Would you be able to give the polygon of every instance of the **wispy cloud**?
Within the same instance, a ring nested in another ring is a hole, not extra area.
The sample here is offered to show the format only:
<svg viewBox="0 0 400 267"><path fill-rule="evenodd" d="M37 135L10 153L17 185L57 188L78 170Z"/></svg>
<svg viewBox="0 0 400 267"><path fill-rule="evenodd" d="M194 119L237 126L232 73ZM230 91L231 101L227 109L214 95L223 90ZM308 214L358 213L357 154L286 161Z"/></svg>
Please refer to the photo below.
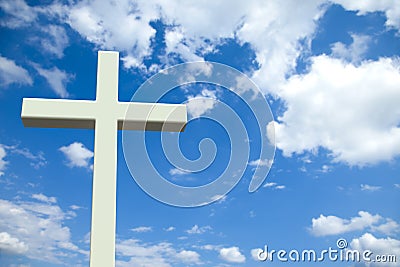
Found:
<svg viewBox="0 0 400 267"><path fill-rule="evenodd" d="M69 96L69 94L66 88L67 84L74 76L64 71L63 71L56 67L54 67L50 69L45 69L35 63L31 63L39 74L40 75L45 78L45 79L50 86L53 91L60 97L65 98Z"/></svg>
<svg viewBox="0 0 400 267"><path fill-rule="evenodd" d="M264 184L263 187L266 188L271 188L279 190L285 189L287 187L284 185L279 185L275 182L268 182Z"/></svg>
<svg viewBox="0 0 400 267"><path fill-rule="evenodd" d="M138 233L151 232L153 230L152 227L146 226L139 226L141 227L132 228L131 231Z"/></svg>
<svg viewBox="0 0 400 267"><path fill-rule="evenodd" d="M33 81L27 70L22 67L17 65L14 61L6 58L0 55L0 86L7 86L13 83L23 85L32 85Z"/></svg>
<svg viewBox="0 0 400 267"><path fill-rule="evenodd" d="M26 4L26 2L22 0L16 0L11 2L7 1L0 1L0 7L7 15L0 21L0 25L13 29L30 25L33 22L37 19L37 11L33 8Z"/></svg>
<svg viewBox="0 0 400 267"><path fill-rule="evenodd" d="M0 176L4 175L4 171L8 162L3 159L5 158L7 154L5 149L4 149L3 145L0 144Z"/></svg>
<svg viewBox="0 0 400 267"><path fill-rule="evenodd" d="M171 267L177 264L193 265L194 264L201 264L200 254L195 251L175 248L171 243L163 242L152 244L142 242L136 239L118 240L116 245L117 265L123 267L137 266L150 267L154 266L165 267Z"/></svg>
<svg viewBox="0 0 400 267"><path fill-rule="evenodd" d="M250 166L264 166L268 167L272 166L273 162L273 160L262 159L259 159L251 161L247 164Z"/></svg>
<svg viewBox="0 0 400 267"><path fill-rule="evenodd" d="M175 168L171 169L169 171L170 176L171 175L183 175L191 173L186 171L185 171L181 169Z"/></svg>
<svg viewBox="0 0 400 267"><path fill-rule="evenodd" d="M207 226L199 227L197 224L195 225L190 229L186 230L186 233L191 234L202 234L210 230L212 230L212 227L211 226Z"/></svg>
<svg viewBox="0 0 400 267"><path fill-rule="evenodd" d="M64 49L68 46L69 42L69 39L66 32L65 28L61 26L57 25L49 25L48 27L44 27L42 30L47 36L47 38L40 38L40 42L42 49L50 54L54 55L58 58L62 58L64 55Z"/></svg>
<svg viewBox="0 0 400 267"><path fill-rule="evenodd" d="M361 191L367 191L372 192L379 191L381 188L381 186L374 186L366 184L361 184L360 187L361 187Z"/></svg>
<svg viewBox="0 0 400 267"><path fill-rule="evenodd" d="M20 155L31 161L30 164L33 168L38 169L41 167L45 166L47 163L47 161L45 157L44 158L44 154L41 150L37 153L33 153L27 148L21 148L17 146L10 146L8 147L11 152L11 153Z"/></svg>
<svg viewBox="0 0 400 267"><path fill-rule="evenodd" d="M31 197L34 199L47 203L57 203L57 199L54 197L49 197L41 193L39 194L33 194Z"/></svg>

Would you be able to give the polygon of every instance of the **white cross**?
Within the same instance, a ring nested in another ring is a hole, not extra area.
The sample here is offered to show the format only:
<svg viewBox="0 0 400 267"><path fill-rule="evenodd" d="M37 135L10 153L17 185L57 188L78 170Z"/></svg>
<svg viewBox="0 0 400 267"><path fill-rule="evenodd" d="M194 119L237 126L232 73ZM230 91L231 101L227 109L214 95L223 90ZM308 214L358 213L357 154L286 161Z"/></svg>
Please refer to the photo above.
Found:
<svg viewBox="0 0 400 267"><path fill-rule="evenodd" d="M91 237L90 250L90 267L106 266L110 267L115 265L115 232L116 210L116 179L117 157L117 130L122 128L132 130L182 131L187 121L186 106L181 104L128 103L118 102L118 80L119 52L99 51L98 56L96 101L80 100L40 99L27 98L23 100L21 116L24 126L29 127L58 128L87 128L95 130L95 134L92 203ZM136 111L129 118L125 118L128 107Z"/></svg>

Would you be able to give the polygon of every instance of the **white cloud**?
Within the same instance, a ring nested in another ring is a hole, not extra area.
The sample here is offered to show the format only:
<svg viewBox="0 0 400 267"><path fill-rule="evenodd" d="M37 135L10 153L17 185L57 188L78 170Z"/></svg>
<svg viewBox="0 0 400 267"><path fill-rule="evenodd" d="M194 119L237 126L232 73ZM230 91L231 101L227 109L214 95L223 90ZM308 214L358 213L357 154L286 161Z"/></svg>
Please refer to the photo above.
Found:
<svg viewBox="0 0 400 267"><path fill-rule="evenodd" d="M41 76L45 78L48 83L53 91L59 96L63 98L65 98L69 96L69 94L66 88L67 83L72 79L73 75L69 74L64 71L61 70L56 67L54 67L51 69L45 69L41 67L37 64L33 64L36 70Z"/></svg>
<svg viewBox="0 0 400 267"><path fill-rule="evenodd" d="M155 244L147 244L135 239L128 239L126 240L118 240L116 246L117 259L119 257L130 258L127 260L118 260L116 265L121 267L136 266L150 267L154 266L169 267L174 266L177 264L201 264L200 256L197 252L188 250L177 250L170 243L162 242Z"/></svg>
<svg viewBox="0 0 400 267"><path fill-rule="evenodd" d="M93 158L94 154L93 152L86 148L83 144L78 142L75 142L67 146L60 147L59 150L64 153L64 154L67 158L68 162L68 166L73 167L82 167L89 168L90 160Z"/></svg>
<svg viewBox="0 0 400 267"><path fill-rule="evenodd" d="M261 159L257 159L257 160L250 161L248 164L248 165L253 166L264 166L268 167L272 166L273 162L273 159L269 160L265 159L266 160Z"/></svg>
<svg viewBox="0 0 400 267"><path fill-rule="evenodd" d="M323 165L320 170L320 172L325 173L327 173L331 171L332 169L332 167L327 165Z"/></svg>
<svg viewBox="0 0 400 267"><path fill-rule="evenodd" d="M263 187L266 188L271 188L279 190L285 189L287 187L284 185L279 185L275 182L268 182L264 184Z"/></svg>
<svg viewBox="0 0 400 267"><path fill-rule="evenodd" d="M64 27L57 25L49 25L47 26L42 28L42 31L48 35L48 38L40 38L40 40L41 48L45 51L56 56L58 58L62 58L64 55L64 49L68 46L69 42L69 39L66 33L66 31Z"/></svg>
<svg viewBox="0 0 400 267"><path fill-rule="evenodd" d="M351 249L361 251L369 250L373 252L372 260L374 255L396 255L396 256L400 255L400 240L389 238L377 238L373 235L369 233L366 233L359 238L353 239L350 243ZM374 267L377 266L398 266L398 262L396 263L385 263L379 262L373 263L366 263L366 266Z"/></svg>
<svg viewBox="0 0 400 267"><path fill-rule="evenodd" d="M148 24L153 21L159 18L159 10L155 3L140 2L136 3L132 1L122 0L124 1L82 1L70 7L67 14L68 18L67 21L69 25L89 41L104 49L115 49L121 51L125 51L129 56L127 64L136 67L140 67L144 58L151 54L151 40L155 35L155 30ZM130 59L136 59L133 63Z"/></svg>
<svg viewBox="0 0 400 267"><path fill-rule="evenodd" d="M377 191L381 189L381 186L373 186L365 184L361 184L361 191L368 191L372 192Z"/></svg>
<svg viewBox="0 0 400 267"><path fill-rule="evenodd" d="M239 248L234 246L234 247L225 248L221 248L219 254L221 258L222 259L228 262L235 263L244 263L246 259L246 257L240 252Z"/></svg>
<svg viewBox="0 0 400 267"><path fill-rule="evenodd" d="M387 26L396 28L400 31L400 6L397 0L387 0L383 1L367 0L360 1L342 0L334 0L333 2L337 3L343 6L346 10L358 11L357 15L364 15L368 13L375 12L384 12L387 18L386 23Z"/></svg>
<svg viewBox="0 0 400 267"><path fill-rule="evenodd" d="M217 103L216 98L216 92L208 90L209 89L203 89L200 94L199 94L195 96L189 96L186 103L188 114L193 118L197 118L214 108L214 107Z"/></svg>
<svg viewBox="0 0 400 267"><path fill-rule="evenodd" d="M275 124L276 142L278 148L282 150L285 156L290 156L294 153L300 154L306 151L314 151L321 147L328 149L331 153L333 161L362 166L392 159L400 154L400 106L397 101L400 97L400 91L397 86L400 82L399 62L389 58L382 58L378 61L363 62L358 66L322 55L312 58L312 65L308 74L300 75L295 75L291 77L283 88L280 94L285 103L287 109Z"/></svg>
<svg viewBox="0 0 400 267"><path fill-rule="evenodd" d="M226 201L227 199L227 195L221 195L217 194L219 195L215 195L211 197L211 199L214 203L214 201L218 201L217 203L221 204L222 203Z"/></svg>
<svg viewBox="0 0 400 267"><path fill-rule="evenodd" d="M193 251L183 250L176 254L176 258L179 260L180 260L185 263L197 263L197 265L200 261L200 256L197 252Z"/></svg>
<svg viewBox="0 0 400 267"><path fill-rule="evenodd" d="M82 207L77 205L72 205L71 204L70 209L74 210L78 210L83 208Z"/></svg>
<svg viewBox="0 0 400 267"><path fill-rule="evenodd" d="M14 244L14 249L24 254L27 258L54 263L61 263L64 259L73 258L77 252L88 256L88 252L80 249L71 242L71 236L70 229L63 224L68 217L68 214L63 212L59 206L53 203L47 202L19 202L15 203L7 200L0 200L0 232L3 233L1 238L3 241L1 246L4 246L4 240L8 240L7 242Z"/></svg>
<svg viewBox="0 0 400 267"><path fill-rule="evenodd" d="M389 218L384 219L381 215L371 215L370 213L363 211L358 212L359 217L353 217L350 219L345 219L335 216L325 216L321 214L318 219L312 218L312 225L310 231L313 235L318 236L337 235L349 232L356 231L361 231L367 229L384 233L388 235L392 234L399 231L399 225L391 219Z"/></svg>
<svg viewBox="0 0 400 267"><path fill-rule="evenodd" d="M32 153L28 148L18 148L18 146L8 146L10 147L6 147L10 150L11 153L21 155L27 159L31 161L30 164L33 168L38 169L41 167L45 166L47 163L47 161L45 157L44 158L44 153L42 152L41 151L36 154Z"/></svg>
<svg viewBox="0 0 400 267"><path fill-rule="evenodd" d="M164 230L168 232L174 231L176 228L172 226L169 227L165 229Z"/></svg>
<svg viewBox="0 0 400 267"><path fill-rule="evenodd" d="M351 44L347 46L341 42L337 42L332 45L332 55L335 57L341 58L346 60L350 62L357 63L361 62L365 53L367 52L369 43L371 40L370 36L352 34L351 36L353 40Z"/></svg>
<svg viewBox="0 0 400 267"><path fill-rule="evenodd" d="M277 183L273 182L268 182L266 183L265 183L263 187L268 188L269 187L273 187L277 185Z"/></svg>
<svg viewBox="0 0 400 267"><path fill-rule="evenodd" d="M181 169L175 168L172 169L170 169L169 172L170 175L184 175L190 173Z"/></svg>
<svg viewBox="0 0 400 267"><path fill-rule="evenodd" d="M31 197L34 199L47 203L56 203L57 201L58 200L54 197L50 197L43 195L45 194L39 193L41 194L33 194Z"/></svg>
<svg viewBox="0 0 400 267"><path fill-rule="evenodd" d="M214 251L212 250L216 251L218 251L222 248L221 247L220 245L216 245L209 244L205 245L198 247L203 250Z"/></svg>
<svg viewBox="0 0 400 267"><path fill-rule="evenodd" d="M251 253L252 259L256 261L260 261L258 258L259 253L264 251L264 250L260 248L255 248L257 249L252 249L250 253Z"/></svg>
<svg viewBox="0 0 400 267"><path fill-rule="evenodd" d="M22 243L18 238L11 237L7 232L0 232L0 250L1 250L7 253L20 254L25 253L28 249L28 248L23 241Z"/></svg>
<svg viewBox="0 0 400 267"><path fill-rule="evenodd" d="M261 67L253 76L256 82L261 85L264 91L275 91L277 84L285 79L285 75L294 69L296 60L301 50L308 47L310 42L304 40L309 40L314 32L318 20L322 15L325 8L323 6L324 0L316 0L308 1L299 6L297 0L287 0L283 6L279 0L266 1L262 0L238 1L199 1L195 2L177 1L165 1L159 0L134 2L129 0L113 1L81 1L66 8L67 23L82 36L99 47L105 49L115 49L124 53L123 60L126 67L135 67L144 68L143 60L152 53L151 41L154 37L156 31L150 25L151 21L160 20L168 26L165 34L166 54L159 57L162 62L167 64L174 63L174 59L177 55L185 61L195 61L202 60L206 52L215 51L216 46L225 42L227 38L236 39L240 44L249 43L256 53L257 61ZM221 16L220 10L224 10L230 16Z"/></svg>
<svg viewBox="0 0 400 267"><path fill-rule="evenodd" d="M400 189L400 184L394 184L395 188L396 188Z"/></svg>
<svg viewBox="0 0 400 267"><path fill-rule="evenodd" d="M388 218L385 223L383 223L380 225L371 227L372 231L377 232L379 232L387 235L391 235L394 233L398 233L400 230L400 225L392 219Z"/></svg>
<svg viewBox="0 0 400 267"><path fill-rule="evenodd" d="M202 234L212 229L210 226L207 226L199 227L197 224L195 225L190 229L185 231L189 234Z"/></svg>
<svg viewBox="0 0 400 267"><path fill-rule="evenodd" d="M9 16L5 16L0 22L0 25L11 28L18 28L23 26L27 26L37 19L37 14L24 0L20 0L8 1L2 0L4 1L0 1L0 8Z"/></svg>
<svg viewBox="0 0 400 267"><path fill-rule="evenodd" d="M7 154L5 149L4 149L3 145L0 144L0 176L4 175L4 171L8 162L3 159L5 158Z"/></svg>
<svg viewBox="0 0 400 267"><path fill-rule="evenodd" d="M137 227L130 230L137 233L150 232L152 231L152 227L140 226L141 227Z"/></svg>
<svg viewBox="0 0 400 267"><path fill-rule="evenodd" d="M20 66L16 65L14 61L1 56L0 57L0 86L7 86L13 83L24 85L32 85L33 81L28 72L28 71Z"/></svg>

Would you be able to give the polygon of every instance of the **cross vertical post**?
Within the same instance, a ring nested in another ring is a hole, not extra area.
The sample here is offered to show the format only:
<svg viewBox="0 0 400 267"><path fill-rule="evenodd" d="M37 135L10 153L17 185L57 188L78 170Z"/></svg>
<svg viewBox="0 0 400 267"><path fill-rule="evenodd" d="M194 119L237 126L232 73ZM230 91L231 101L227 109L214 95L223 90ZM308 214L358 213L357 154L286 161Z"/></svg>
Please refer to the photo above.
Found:
<svg viewBox="0 0 400 267"><path fill-rule="evenodd" d="M90 254L90 267L115 267L115 239L116 217L116 191L117 169L117 130L142 130L182 132L187 121L186 106L182 104L118 102L118 79L119 53L110 51L98 51L98 63L96 97L96 101L79 100L24 98L22 104L21 117L24 127L62 128L95 129L93 180L91 233ZM133 108L135 112L127 115L128 108Z"/></svg>
<svg viewBox="0 0 400 267"><path fill-rule="evenodd" d="M109 53L99 57L97 77L96 100L104 109L96 120L95 125L94 163L93 174L92 205L91 232L91 240L90 267L103 266L115 266L115 236L116 214L116 192L117 158L117 120L113 117L116 115L109 111L118 103L118 64L119 62L117 53Z"/></svg>

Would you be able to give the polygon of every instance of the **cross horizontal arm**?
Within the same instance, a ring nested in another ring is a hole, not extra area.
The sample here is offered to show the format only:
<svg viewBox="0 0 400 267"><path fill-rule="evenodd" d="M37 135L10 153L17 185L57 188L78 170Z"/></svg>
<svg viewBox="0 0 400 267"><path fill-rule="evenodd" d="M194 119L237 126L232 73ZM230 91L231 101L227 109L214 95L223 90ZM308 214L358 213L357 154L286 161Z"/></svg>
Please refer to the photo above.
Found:
<svg viewBox="0 0 400 267"><path fill-rule="evenodd" d="M122 109L124 113L123 117L118 117L118 130L139 130L162 131L178 132L183 131L187 121L187 116L186 105L180 104L145 103L129 102L120 102L119 105Z"/></svg>
<svg viewBox="0 0 400 267"><path fill-rule="evenodd" d="M95 123L95 102L87 100L71 100L49 99L25 98L23 100L21 115L21 118L25 127L54 128L71 128L94 129Z"/></svg>
<svg viewBox="0 0 400 267"><path fill-rule="evenodd" d="M104 104L100 102L87 100L74 100L42 99L28 98L23 100L21 116L23 123L25 127L56 128L69 128L94 129L96 120L103 117L118 121L118 130L139 130L162 131L169 131L176 132L183 131L187 120L186 106L182 104L145 103L129 102L122 102L108 103Z"/></svg>

